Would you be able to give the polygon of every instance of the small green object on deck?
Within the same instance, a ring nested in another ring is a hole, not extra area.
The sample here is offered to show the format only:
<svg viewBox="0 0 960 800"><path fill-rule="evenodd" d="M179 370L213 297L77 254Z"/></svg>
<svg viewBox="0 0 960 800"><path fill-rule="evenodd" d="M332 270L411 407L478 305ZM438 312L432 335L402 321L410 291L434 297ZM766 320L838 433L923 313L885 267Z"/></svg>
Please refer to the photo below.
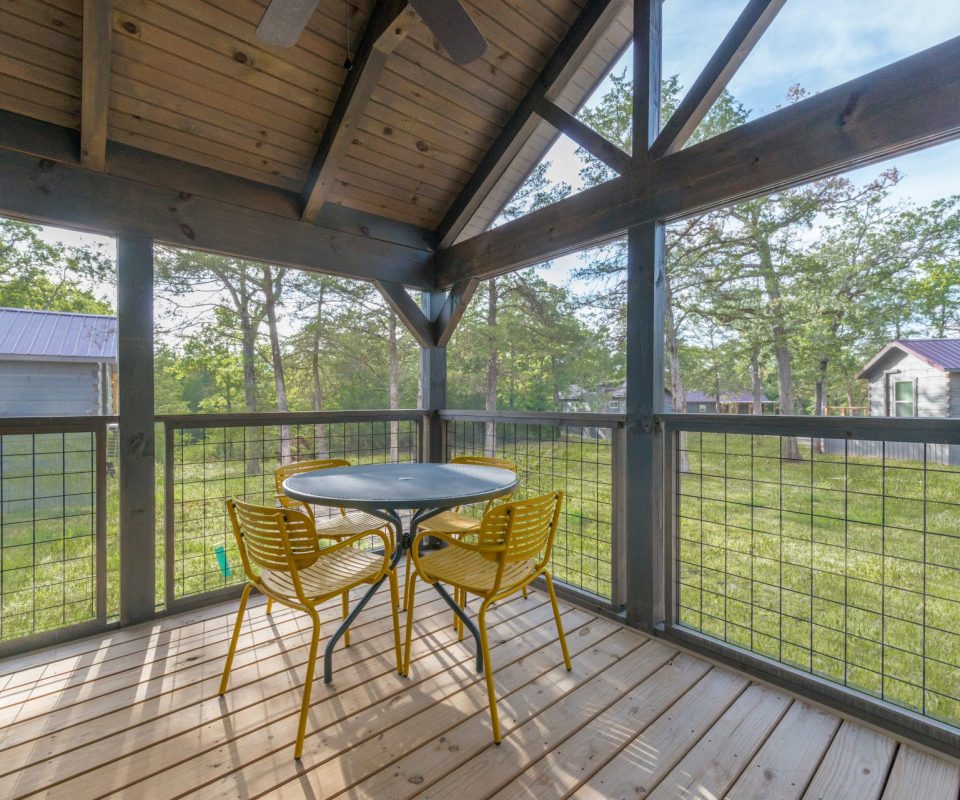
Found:
<svg viewBox="0 0 960 800"><path fill-rule="evenodd" d="M221 572L224 577L231 577L231 570L227 558L225 546L221 546L214 547L214 550L218 563Z"/></svg>

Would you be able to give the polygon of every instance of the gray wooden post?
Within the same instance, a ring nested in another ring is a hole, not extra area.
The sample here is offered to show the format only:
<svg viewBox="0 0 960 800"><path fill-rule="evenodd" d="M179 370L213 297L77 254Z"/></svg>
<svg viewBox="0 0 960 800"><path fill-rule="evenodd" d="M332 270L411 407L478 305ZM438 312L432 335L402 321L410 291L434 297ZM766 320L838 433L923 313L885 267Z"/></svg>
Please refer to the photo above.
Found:
<svg viewBox="0 0 960 800"><path fill-rule="evenodd" d="M664 227L656 221L631 226L628 231L626 448L626 488L625 495L627 579L626 606L628 622L649 631L663 621L663 481L662 442L655 423L655 415L663 411L664 389L663 356L664 287ZM649 149L659 132L661 40L661 0L636 0L634 23L634 159L649 159Z"/></svg>
<svg viewBox="0 0 960 800"><path fill-rule="evenodd" d="M426 412L423 443L421 451L422 460L433 462L441 462L445 461L443 429L445 425L437 413L446 407L447 399L447 350L445 346L421 347L421 375L423 394L423 406ZM429 321L437 319L443 306L447 299L447 294L442 291L423 292L423 311Z"/></svg>
<svg viewBox="0 0 960 800"><path fill-rule="evenodd" d="M118 366L119 370L120 614L122 624L131 624L151 619L155 613L155 498L156 494L154 420L153 240L149 236L138 234L121 234L118 238Z"/></svg>

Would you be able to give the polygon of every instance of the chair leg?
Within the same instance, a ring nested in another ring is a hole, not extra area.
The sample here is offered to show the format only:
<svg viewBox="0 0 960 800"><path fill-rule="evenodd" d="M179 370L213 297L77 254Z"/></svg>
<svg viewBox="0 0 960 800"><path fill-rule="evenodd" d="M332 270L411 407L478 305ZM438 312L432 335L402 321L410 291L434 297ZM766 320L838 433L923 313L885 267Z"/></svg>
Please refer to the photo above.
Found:
<svg viewBox="0 0 960 800"><path fill-rule="evenodd" d="M458 602L461 608L466 612L468 596L466 589L461 588ZM462 641L464 637L464 631L465 629L463 621L457 616L456 621L457 625L458 641Z"/></svg>
<svg viewBox="0 0 960 800"><path fill-rule="evenodd" d="M410 584L412 579L411 570L411 564L412 558L409 549L406 551L405 562L404 589L403 600L403 608L407 607L409 594L411 590Z"/></svg>
<svg viewBox="0 0 960 800"><path fill-rule="evenodd" d="M559 639L563 655L564 665L569 672L572 668L572 665L562 625L558 603L555 592L553 581L550 573L545 571L544 574L553 609Z"/></svg>
<svg viewBox="0 0 960 800"><path fill-rule="evenodd" d="M237 643L239 638L248 598L253 587L248 582L244 588L241 596L231 641L229 647L219 689L219 696L225 694Z"/></svg>
<svg viewBox="0 0 960 800"><path fill-rule="evenodd" d="M525 585L522 589L522 595L524 599L528 598L527 588Z"/></svg>
<svg viewBox="0 0 960 800"><path fill-rule="evenodd" d="M308 612L312 618L313 624L312 636L302 700L294 756L296 760L300 760L302 756L306 725L309 708L320 634L320 618L315 609L311 608Z"/></svg>
<svg viewBox="0 0 960 800"><path fill-rule="evenodd" d="M266 615L270 616L272 612L273 598L268 597L266 607Z"/></svg>
<svg viewBox="0 0 960 800"><path fill-rule="evenodd" d="M349 596L348 592L343 592L342 597L342 618L346 619L349 614ZM344 631L343 638L345 647L350 647L350 632L349 628Z"/></svg>
<svg viewBox="0 0 960 800"><path fill-rule="evenodd" d="M406 614L407 612L405 639L404 661L402 674L409 677L410 657L414 611L416 572L415 570L411 576L410 585L407 586L406 597Z"/></svg>
<svg viewBox="0 0 960 800"><path fill-rule="evenodd" d="M397 570L391 569L389 575L394 634L396 663L398 674L403 675L403 664L401 650L401 645L399 615L399 594Z"/></svg>
<svg viewBox="0 0 960 800"><path fill-rule="evenodd" d="M501 736L493 672L489 648L485 615L490 603L490 600L484 600L481 606L478 617L478 626L480 634L485 676L488 695L494 743L498 745L501 741Z"/></svg>

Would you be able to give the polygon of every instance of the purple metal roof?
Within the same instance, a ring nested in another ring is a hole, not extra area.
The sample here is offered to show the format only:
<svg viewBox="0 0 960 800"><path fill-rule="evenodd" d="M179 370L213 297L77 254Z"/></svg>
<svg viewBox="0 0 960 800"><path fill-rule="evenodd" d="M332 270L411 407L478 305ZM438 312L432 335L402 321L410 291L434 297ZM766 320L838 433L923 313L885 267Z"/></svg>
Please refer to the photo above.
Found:
<svg viewBox="0 0 960 800"><path fill-rule="evenodd" d="M900 339L890 343L863 367L858 374L857 378L863 378L894 348L910 353L924 360L932 366L947 372L953 372L960 371L960 339Z"/></svg>
<svg viewBox="0 0 960 800"><path fill-rule="evenodd" d="M112 316L6 308L0 307L0 360L26 360L112 362L116 360L117 340L117 319Z"/></svg>

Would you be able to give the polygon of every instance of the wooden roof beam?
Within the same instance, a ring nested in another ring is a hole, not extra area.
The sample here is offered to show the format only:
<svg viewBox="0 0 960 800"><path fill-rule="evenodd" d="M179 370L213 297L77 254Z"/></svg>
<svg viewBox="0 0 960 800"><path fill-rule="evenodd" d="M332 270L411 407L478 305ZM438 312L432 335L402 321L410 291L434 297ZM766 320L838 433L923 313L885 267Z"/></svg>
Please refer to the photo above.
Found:
<svg viewBox="0 0 960 800"><path fill-rule="evenodd" d="M326 208L315 225L300 220L295 195L246 180L111 142L108 147L107 174L80 167L78 132L0 110L0 214L110 234L136 231L168 245L215 252L364 280L387 279L425 290L434 288L433 254L423 229L338 206Z"/></svg>
<svg viewBox="0 0 960 800"><path fill-rule="evenodd" d="M626 174L631 168L632 160L630 155L572 115L562 109L546 98L541 98L536 108L536 113L556 129L567 136L578 145L619 174Z"/></svg>
<svg viewBox="0 0 960 800"><path fill-rule="evenodd" d="M112 53L111 40L111 0L83 0L81 83L81 162L83 166L101 171L105 170L108 125Z"/></svg>
<svg viewBox="0 0 960 800"><path fill-rule="evenodd" d="M320 145L309 170L303 193L304 203L302 218L306 221L315 221L329 196L346 150L365 112L369 100L376 88L389 56L405 38L419 18L404 0L378 0L369 20L347 76L325 129Z"/></svg>
<svg viewBox="0 0 960 800"><path fill-rule="evenodd" d="M584 58L588 55L619 12L625 0L591 0L585 6L555 50L537 79L528 91L478 166L448 210L436 231L435 238L438 247L447 247L455 241L485 198L509 166L537 124L537 107L541 99L551 97L560 92Z"/></svg>
<svg viewBox="0 0 960 800"><path fill-rule="evenodd" d="M629 226L644 221L680 218L779 190L960 137L960 41L958 37L667 156L639 164L636 176L623 176L563 200L436 253L437 286L448 286L467 277L485 278L574 251L621 235Z"/></svg>
<svg viewBox="0 0 960 800"><path fill-rule="evenodd" d="M651 146L650 157L657 158L679 151L692 136L726 86L784 5L787 0L750 0L720 45Z"/></svg>

